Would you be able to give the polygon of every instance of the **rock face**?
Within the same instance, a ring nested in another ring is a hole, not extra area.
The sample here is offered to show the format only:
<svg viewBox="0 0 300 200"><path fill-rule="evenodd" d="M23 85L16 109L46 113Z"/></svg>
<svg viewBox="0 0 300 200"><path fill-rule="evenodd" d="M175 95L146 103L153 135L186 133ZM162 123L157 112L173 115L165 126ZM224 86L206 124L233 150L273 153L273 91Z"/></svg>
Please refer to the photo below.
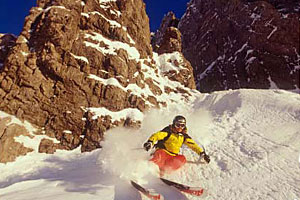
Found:
<svg viewBox="0 0 300 200"><path fill-rule="evenodd" d="M208 1L200 0L191 0L185 14L179 22L179 30L182 32L183 54L192 64L196 81L197 89L202 92L209 92L219 90L242 88L277 88L289 90L300 88L299 83L300 58L299 51L299 11L300 5L299 1L293 0L284 1L280 0L259 1L251 0L229 0L231 1L217 0Z"/></svg>
<svg viewBox="0 0 300 200"><path fill-rule="evenodd" d="M154 50L156 52L162 57L161 59L166 59L166 65L171 65L176 66L165 71L165 75L171 80L177 81L183 83L187 87L194 89L196 88L193 73L193 69L189 61L185 59L182 53L182 47L181 34L177 27L179 21L173 12L169 12L163 19L159 29L152 38L151 42ZM170 55L162 55L163 54L172 54Z"/></svg>
<svg viewBox="0 0 300 200"><path fill-rule="evenodd" d="M7 53L4 59L4 64L0 71L0 110L15 116L20 119L24 119L37 126L48 136L56 139L60 142L54 144L50 139L43 139L40 145L39 152L54 153L56 149L62 149L71 150L80 146L82 151L90 151L100 147L104 132L109 129L116 126L122 126L137 127L139 123L132 115L137 115L149 108L165 106L167 102L161 97L169 92L185 93L184 86L195 87L188 82L179 78L175 75L167 75L171 80L182 81L182 90L179 82L176 87L160 85L160 80L165 79L159 72L158 65L160 60L165 67L166 62L172 62L172 67L179 68L180 61L173 59L166 61L158 56L154 61L150 39L149 21L145 11L145 6L142 0L125 1L121 0L100 1L88 0L79 1L67 0L37 0L37 7L32 8L26 19L22 33L17 39L15 44ZM192 68L188 72L185 68L185 76L192 80ZM119 119L113 118L116 114L123 117ZM165 68L164 72L168 74L170 70Z"/></svg>
<svg viewBox="0 0 300 200"><path fill-rule="evenodd" d="M2 68L4 64L4 60L5 60L10 49L15 45L16 38L17 37L11 34L0 34L0 69Z"/></svg>

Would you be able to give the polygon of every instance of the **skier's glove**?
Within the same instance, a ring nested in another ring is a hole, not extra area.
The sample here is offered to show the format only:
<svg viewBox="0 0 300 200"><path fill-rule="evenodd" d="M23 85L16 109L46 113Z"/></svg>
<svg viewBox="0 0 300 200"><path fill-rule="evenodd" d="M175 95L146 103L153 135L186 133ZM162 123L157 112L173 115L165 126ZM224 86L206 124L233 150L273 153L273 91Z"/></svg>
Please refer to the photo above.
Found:
<svg viewBox="0 0 300 200"><path fill-rule="evenodd" d="M152 145L153 144L149 141L146 142L146 144L145 142L143 146L146 151L149 151L151 149Z"/></svg>
<svg viewBox="0 0 300 200"><path fill-rule="evenodd" d="M206 162L209 163L210 162L210 158L205 152L201 152L203 153L200 153L200 157L203 157Z"/></svg>

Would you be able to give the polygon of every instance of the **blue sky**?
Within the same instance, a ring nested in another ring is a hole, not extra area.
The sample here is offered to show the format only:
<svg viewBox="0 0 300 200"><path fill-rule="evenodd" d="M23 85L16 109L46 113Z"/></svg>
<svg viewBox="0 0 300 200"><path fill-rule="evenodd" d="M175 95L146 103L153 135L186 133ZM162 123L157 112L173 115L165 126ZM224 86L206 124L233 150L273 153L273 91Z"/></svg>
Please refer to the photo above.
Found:
<svg viewBox="0 0 300 200"><path fill-rule="evenodd" d="M0 28L0 33L12 33L18 36L22 29L24 22L25 18L29 13L30 8L36 5L36 0L17 0L19 1L13 0L0 0L0 21L1 19Z"/></svg>
<svg viewBox="0 0 300 200"><path fill-rule="evenodd" d="M36 5L36 0L21 0L17 1L13 0L0 0L0 21L1 19L0 28L0 33L12 33L18 36L21 31L24 23L25 18L29 13L30 8ZM146 4L147 13L150 19L150 25L151 31L155 31L158 28L163 17L168 11L173 11L179 19L181 17L186 9L186 5L189 0L143 0Z"/></svg>
<svg viewBox="0 0 300 200"><path fill-rule="evenodd" d="M154 31L159 28L161 21L165 14L166 14L170 11L174 12L177 18L181 18L181 17L184 13L186 9L186 4L190 1L188 0L143 0L146 4L146 10L148 15L150 19L150 25L151 31Z"/></svg>

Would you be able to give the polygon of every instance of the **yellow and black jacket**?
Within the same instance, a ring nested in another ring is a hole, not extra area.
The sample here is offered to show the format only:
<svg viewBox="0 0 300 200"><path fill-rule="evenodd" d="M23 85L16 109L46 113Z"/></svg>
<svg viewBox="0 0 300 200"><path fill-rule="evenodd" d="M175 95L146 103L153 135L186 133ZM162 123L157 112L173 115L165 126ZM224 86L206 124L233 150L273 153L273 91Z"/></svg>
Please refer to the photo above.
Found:
<svg viewBox="0 0 300 200"><path fill-rule="evenodd" d="M158 144L160 145L155 146L159 149L164 149L165 151L171 155L175 156L176 155L180 152L180 148L181 148L183 144L187 145L188 147L198 154L202 153L204 150L196 144L196 142L189 136L188 136L186 128L182 133L177 133L173 130L172 125L169 125L162 130L153 134L149 139L148 141L152 142L152 145ZM163 143L163 145L159 144L161 142Z"/></svg>

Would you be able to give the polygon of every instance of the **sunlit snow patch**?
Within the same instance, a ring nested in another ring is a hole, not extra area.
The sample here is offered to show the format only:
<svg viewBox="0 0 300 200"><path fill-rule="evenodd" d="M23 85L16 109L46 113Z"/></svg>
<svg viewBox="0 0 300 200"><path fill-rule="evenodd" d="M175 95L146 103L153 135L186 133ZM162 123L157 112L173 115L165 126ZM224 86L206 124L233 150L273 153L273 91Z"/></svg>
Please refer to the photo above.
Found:
<svg viewBox="0 0 300 200"><path fill-rule="evenodd" d="M86 110L90 111L95 115L91 118L93 119L97 119L99 117L103 116L107 116L107 115L112 117L112 121L122 121L120 120L129 118L134 121L142 121L144 116L142 112L137 109L133 108L129 108L116 112L111 111L103 107L99 108L86 108Z"/></svg>
<svg viewBox="0 0 300 200"><path fill-rule="evenodd" d="M32 124L25 120L23 122L14 116L1 111L0 112L0 118L5 118L7 117L11 119L11 121L5 126L9 126L13 124L17 124L17 125L25 127L29 134L29 136L21 135L14 138L15 141L22 144L26 147L30 148L34 150L34 152L38 152L39 145L41 141L41 140L45 138L54 141L52 142L60 143L57 140L46 135L36 135L34 134L37 130Z"/></svg>

